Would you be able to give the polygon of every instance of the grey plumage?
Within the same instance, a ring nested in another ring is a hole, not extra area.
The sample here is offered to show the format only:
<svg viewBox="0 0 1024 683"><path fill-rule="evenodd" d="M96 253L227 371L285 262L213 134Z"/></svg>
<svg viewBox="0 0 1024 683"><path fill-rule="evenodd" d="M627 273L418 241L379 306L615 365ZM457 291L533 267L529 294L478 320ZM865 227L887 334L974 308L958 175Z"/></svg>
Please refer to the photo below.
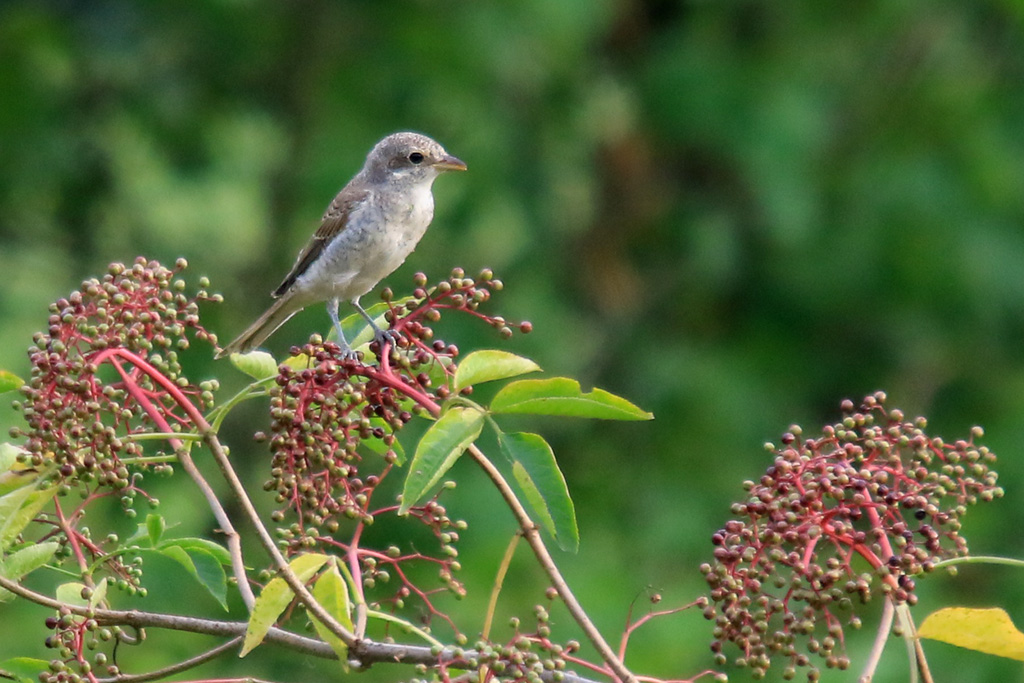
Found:
<svg viewBox="0 0 1024 683"><path fill-rule="evenodd" d="M294 314L313 303L328 301L328 311L344 350L351 354L337 318L338 301L348 300L368 321L378 335L382 334L359 304L359 298L400 266L414 249L429 225L433 215L432 183L440 173L450 170L466 170L466 165L429 137L414 133L396 133L383 139L371 150L361 171L341 190L328 207L317 230L299 255L294 266L273 294L276 300L245 332L217 353L217 357L250 351L258 346Z"/></svg>

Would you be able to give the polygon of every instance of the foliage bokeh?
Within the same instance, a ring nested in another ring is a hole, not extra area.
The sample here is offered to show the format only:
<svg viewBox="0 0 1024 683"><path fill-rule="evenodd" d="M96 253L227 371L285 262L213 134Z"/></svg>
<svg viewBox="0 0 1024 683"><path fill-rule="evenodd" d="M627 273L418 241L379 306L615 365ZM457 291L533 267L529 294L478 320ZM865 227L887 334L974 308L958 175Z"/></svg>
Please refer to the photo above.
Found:
<svg viewBox="0 0 1024 683"><path fill-rule="evenodd" d="M501 313L534 322L535 332L510 346L549 369L629 396L659 417L652 425L558 425L551 437L577 503L583 541L579 556L564 558L565 569L606 633L620 630L628 603L648 586L682 603L702 589L699 566L743 479L757 477L768 463L760 445L793 424L831 423L840 399L883 389L906 410L928 416L933 432L956 435L980 423L1001 461L1007 499L969 519L973 551L1020 555L1018 490L1024 407L1024 168L1024 12L1013 2L841 4L643 0L484 2L198 2L182 5L108 0L94 3L9 2L0 7L0 367L26 375L25 349L45 322L47 305L114 261L145 254L169 263L184 255L227 299L203 321L226 340L259 313L325 206L378 138L397 129L421 129L468 162L470 173L438 181L435 224L395 280L405 282L416 269L438 276L454 266L496 268L509 286ZM636 669L669 676L706 655L710 635L695 613L648 624L633 653ZM918 585L922 610L945 604L1002 605L1019 617L1024 601L1011 570L972 568ZM512 520L473 517L461 552L484 554L466 609L480 608ZM230 433L236 457L248 459L253 491L260 487L269 453L250 434L266 411L252 406ZM933 667L954 661L964 680L1001 680L1013 665L932 645ZM278 354L328 325L321 309L300 315L269 342ZM541 578L523 561L508 588L509 602L535 600ZM458 495L474 511L496 505L466 466ZM878 680L899 680L905 670L896 647ZM465 328L460 344L497 345L497 338ZM216 366L192 356L189 376L208 377ZM267 677L282 672L267 653ZM5 428L19 418L3 406Z"/></svg>

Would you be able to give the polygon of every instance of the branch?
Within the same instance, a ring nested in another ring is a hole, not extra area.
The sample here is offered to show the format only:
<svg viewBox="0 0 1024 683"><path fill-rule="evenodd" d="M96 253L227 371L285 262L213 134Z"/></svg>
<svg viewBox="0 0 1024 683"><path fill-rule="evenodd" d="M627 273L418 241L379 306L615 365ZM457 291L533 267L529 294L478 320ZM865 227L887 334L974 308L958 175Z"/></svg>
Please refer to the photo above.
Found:
<svg viewBox="0 0 1024 683"><path fill-rule="evenodd" d="M205 419L179 387L143 358L122 348L117 348L98 356L96 362L101 362L109 358L110 363L121 376L126 388L140 405L163 432L172 432L161 410L156 407L124 369L121 364L122 359L137 367L165 390L199 428L208 427ZM250 612L256 599L247 579L241 546L241 537L234 528L216 493L195 465L188 450L180 439L172 437L167 440L174 449L179 461L202 493L215 517L222 533L226 536L234 576L245 605Z"/></svg>
<svg viewBox="0 0 1024 683"><path fill-rule="evenodd" d="M10 579L0 576L0 587L34 603L56 610L65 610L80 617L96 619L100 623L112 625L127 625L136 628L161 628L208 635L225 636L243 636L248 626L247 622L233 622L131 610L113 610L67 604L33 591ZM272 627L264 640L302 653L324 658L337 658L336 654L326 643ZM431 662L436 664L436 657Z"/></svg>
<svg viewBox="0 0 1024 683"><path fill-rule="evenodd" d="M10 579L0 576L0 587L34 603L56 610L65 610L80 617L91 618L105 625L127 625L137 629L160 628L214 636L243 637L248 627L248 622L223 621L131 610L113 610L67 604L33 591ZM364 667L377 663L436 666L442 663L477 668L480 655L475 650L457 651L452 648L444 648L439 652L433 647L377 642L362 639L349 651L349 660L353 667ZM295 634L273 626L263 640L297 652L325 659L338 659L337 653L324 642ZM563 681L574 683L600 683L568 671L560 672ZM553 672L546 671L541 674L543 683L557 683ZM126 683L127 677L116 677L111 679L104 679L103 683ZM209 655L211 651L198 656Z"/></svg>
<svg viewBox="0 0 1024 683"><path fill-rule="evenodd" d="M95 683L144 683L148 681L160 679L195 667L213 659L241 643L245 637L240 635L233 638L201 654L178 663L146 673L133 675L121 674L107 678L97 678Z"/></svg>
<svg viewBox="0 0 1024 683"><path fill-rule="evenodd" d="M858 679L858 683L871 683L890 633L895 615L894 605L892 599L886 598L883 605L883 610L878 630L872 648L861 675Z"/></svg>
<svg viewBox="0 0 1024 683"><path fill-rule="evenodd" d="M619 680L625 683L637 683L637 679L626 667L600 633L578 601L563 577L545 545L536 525L530 517L503 476L478 447L474 444L469 446L468 451L487 474L499 491L515 517L524 537L533 551L535 556L575 621L582 629L603 660Z"/></svg>
<svg viewBox="0 0 1024 683"><path fill-rule="evenodd" d="M895 606L896 613L903 631L903 636L908 645L911 656L911 666L916 668L924 683L934 683L921 641L918 636L909 605L904 602Z"/></svg>
<svg viewBox="0 0 1024 683"><path fill-rule="evenodd" d="M231 465L215 431L202 414L177 385L144 359L122 348L116 348L106 354L112 358L111 363L121 375L127 388L164 432L172 431L160 412L131 379L120 365L120 358L130 362L146 374L173 398L190 419L213 454L222 472L254 526L263 545L272 558L283 578L311 613L351 649L359 640L320 605L291 570L286 560L270 536ZM238 535L211 487L202 477L179 440L170 439L183 465L203 492L228 538L237 582L247 605L251 608L254 599L241 563L241 549ZM106 360L106 356L100 354L95 362Z"/></svg>
<svg viewBox="0 0 1024 683"><path fill-rule="evenodd" d="M613 674L624 683L638 683L636 678L626 667L600 633L578 601L565 581L546 547L536 526L505 479L477 446L473 443L467 450L490 478L511 510L524 536L533 550L535 556L575 621L582 629ZM366 374L387 383L424 407L436 417L440 412L440 406L428 396L412 391L405 384L392 380L393 373L389 365L389 357L386 353L381 360L381 372L376 373L368 369Z"/></svg>
<svg viewBox="0 0 1024 683"><path fill-rule="evenodd" d="M221 443L210 425L200 417L203 422L197 423L204 441L213 455L224 477L236 495L243 510L255 529L263 547L268 552L281 576L300 600L305 604L310 613L351 649L355 649L361 641L355 635L341 624L318 602L290 568L286 559L263 524L258 512L253 505L242 483L235 472Z"/></svg>

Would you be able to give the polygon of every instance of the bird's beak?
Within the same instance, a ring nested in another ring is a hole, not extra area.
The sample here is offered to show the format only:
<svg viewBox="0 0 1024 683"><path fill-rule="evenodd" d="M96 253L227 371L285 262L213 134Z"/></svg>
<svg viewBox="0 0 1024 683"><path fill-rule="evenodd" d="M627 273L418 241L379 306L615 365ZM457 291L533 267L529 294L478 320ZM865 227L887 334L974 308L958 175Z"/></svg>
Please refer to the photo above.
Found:
<svg viewBox="0 0 1024 683"><path fill-rule="evenodd" d="M434 167L442 171L467 171L467 165L461 160L456 157L450 155L446 155L434 163Z"/></svg>

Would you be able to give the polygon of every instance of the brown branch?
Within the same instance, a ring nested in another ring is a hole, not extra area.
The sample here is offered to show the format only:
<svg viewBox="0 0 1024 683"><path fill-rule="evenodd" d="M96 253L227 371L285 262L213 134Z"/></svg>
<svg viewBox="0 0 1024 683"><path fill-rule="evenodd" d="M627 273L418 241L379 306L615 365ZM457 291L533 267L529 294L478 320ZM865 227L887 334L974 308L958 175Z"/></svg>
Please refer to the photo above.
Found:
<svg viewBox="0 0 1024 683"><path fill-rule="evenodd" d="M886 598L883 604L883 610L878 630L870 652L862 673L858 679L858 683L871 683L890 633L895 615L893 600Z"/></svg>
<svg viewBox="0 0 1024 683"><path fill-rule="evenodd" d="M263 547L268 552L281 576L300 600L305 604L309 612L350 648L355 648L360 641L355 635L341 624L318 602L290 568L286 559L263 524L258 512L253 505L243 485L233 468L224 449L212 427L203 420L200 427L200 433L214 457L223 475L234 492L243 510L255 529Z"/></svg>
<svg viewBox="0 0 1024 683"><path fill-rule="evenodd" d="M132 610L116 610L70 605L31 590L10 579L0 576L0 587L34 603L56 610L65 610L78 616L95 619L101 623L111 625L127 625L137 629L148 628L161 628L214 636L243 636L248 626L247 622L220 621L200 618ZM337 658L329 645L321 641L294 634L279 628L272 627L264 640L302 653L324 658ZM436 656L431 663L437 663Z"/></svg>
<svg viewBox="0 0 1024 683"><path fill-rule="evenodd" d="M31 590L10 579L0 576L0 587L36 604L56 610L64 610L81 617L92 618L103 625L126 625L137 629L158 628L208 635L238 638L243 637L248 626L247 622L222 621L133 610L113 610L70 605ZM349 662L356 668L378 663L435 666L443 664L476 668L480 654L473 650L456 652L453 648L445 648L439 653L433 647L376 642L362 639L349 652ZM272 626L263 641L301 653L325 659L339 659L333 649L324 642L295 634ZM565 670L562 680L574 683L599 683ZM545 671L540 675L544 683L556 683L553 672ZM103 683L125 683L125 677L104 679Z"/></svg>
<svg viewBox="0 0 1024 683"><path fill-rule="evenodd" d="M142 674L120 674L107 678L97 678L95 683L144 683L148 681L157 680L193 668L213 659L243 642L244 636L239 635L199 655L166 667Z"/></svg>
<svg viewBox="0 0 1024 683"><path fill-rule="evenodd" d="M570 589L546 547L536 525L530 517L503 476L475 444L470 444L468 451L486 473L496 487L511 510L522 532L532 549L537 560L542 567L573 618L582 629L614 676L624 683L638 683L636 677L629 671L597 629ZM393 373L388 364L388 356L383 356L381 365L382 373L365 373L391 385L424 407L435 417L440 414L440 406L427 395L415 392L402 383L390 380Z"/></svg>
<svg viewBox="0 0 1024 683"><path fill-rule="evenodd" d="M142 392L139 386L122 367L121 360L131 363L163 388L187 414L197 428L210 428L202 414L181 390L162 373L143 358L122 348L116 348L107 353L111 364L121 376L126 388L161 430L168 433L173 431L167 422L162 411ZM247 578L241 547L241 537L234 528L229 516L221 504L216 493L194 463L189 452L180 439L170 438L169 442L174 449L180 463L202 493L215 517L222 533L226 536L233 574L246 607L250 612L256 599Z"/></svg>
<svg viewBox="0 0 1024 683"><path fill-rule="evenodd" d="M532 549L537 560L573 618L582 629L603 660L618 679L624 683L637 683L637 679L626 667L600 633L578 601L560 572L545 544L536 525L530 517L503 476L478 447L474 444L467 449L470 454L484 470L492 482L496 486L515 517L524 537Z"/></svg>
<svg viewBox="0 0 1024 683"><path fill-rule="evenodd" d="M188 416L211 451L223 475L231 487L256 530L261 542L273 560L282 577L312 614L347 645L352 648L359 640L320 605L293 572L264 525L231 465L215 431L193 403L181 392L180 388L144 359L133 354L126 354L123 349L114 350L149 376L169 394ZM241 556L240 544L229 519L220 505L214 492L202 478L179 441L172 438L171 443L177 450L185 468L204 492L225 532L229 534L229 543L237 544L239 560ZM243 596L250 607L252 596L243 568L236 566L236 579ZM150 405L147 411L164 431L171 431L162 414L143 396L136 395L137 399ZM131 392L137 385L126 379L126 384ZM112 363L124 377L124 371L116 361ZM232 553L233 565L236 556ZM133 395L141 392L133 391Z"/></svg>
<svg viewBox="0 0 1024 683"><path fill-rule="evenodd" d="M242 552L240 535L234 528L216 493L202 475L189 454L184 448L176 450L177 457L182 466L202 492L219 526L219 531L225 535L231 560L233 574L247 610L251 612L255 601L255 597L247 578Z"/></svg>

